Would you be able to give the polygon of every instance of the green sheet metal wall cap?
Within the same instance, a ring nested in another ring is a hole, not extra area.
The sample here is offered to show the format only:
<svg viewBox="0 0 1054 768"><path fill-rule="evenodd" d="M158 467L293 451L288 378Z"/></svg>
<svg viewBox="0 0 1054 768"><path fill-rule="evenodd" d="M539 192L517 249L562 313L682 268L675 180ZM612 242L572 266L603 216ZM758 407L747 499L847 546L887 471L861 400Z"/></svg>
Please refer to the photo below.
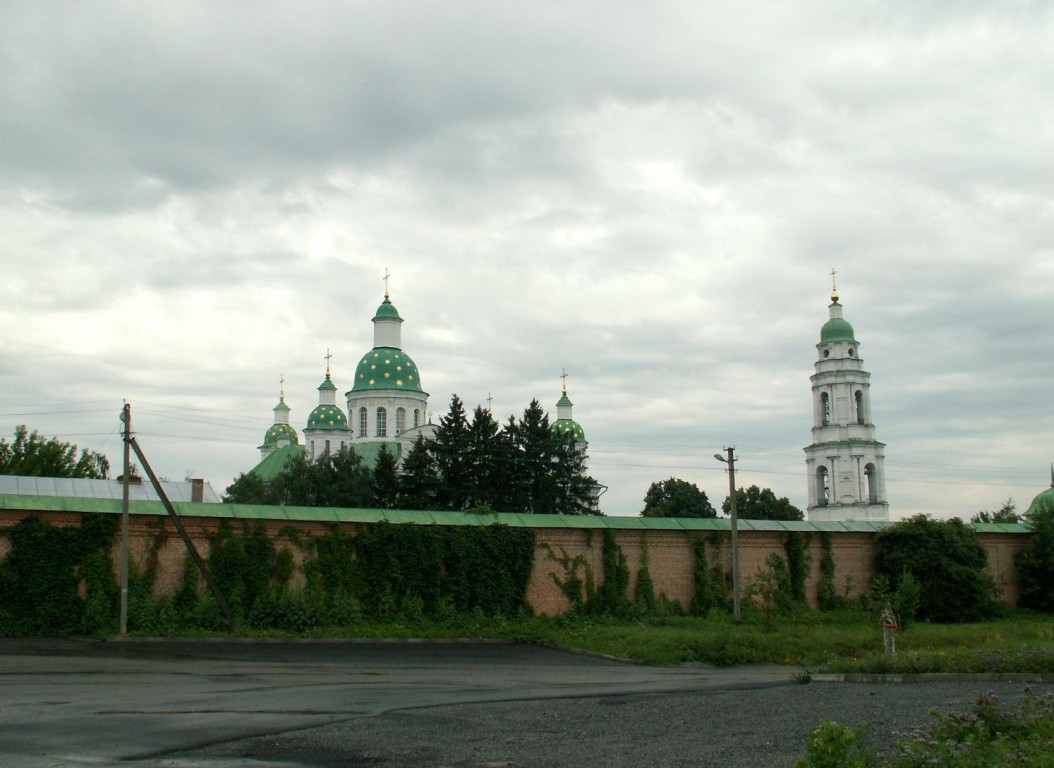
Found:
<svg viewBox="0 0 1054 768"><path fill-rule="evenodd" d="M411 358L402 350L390 347L376 347L361 358L356 368L354 384L351 391L355 392L377 390L397 390L422 392L418 370Z"/></svg>

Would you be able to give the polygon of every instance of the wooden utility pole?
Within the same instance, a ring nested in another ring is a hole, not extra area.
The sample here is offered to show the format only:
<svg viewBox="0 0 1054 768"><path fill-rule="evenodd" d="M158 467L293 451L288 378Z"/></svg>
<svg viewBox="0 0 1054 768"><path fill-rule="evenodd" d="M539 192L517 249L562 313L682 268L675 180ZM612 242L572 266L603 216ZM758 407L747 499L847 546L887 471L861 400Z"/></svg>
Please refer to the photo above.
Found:
<svg viewBox="0 0 1054 768"><path fill-rule="evenodd" d="M128 601L128 563L129 541L130 472L130 452L131 426L130 405L125 401L120 417L123 424L123 493L121 535L120 568L120 620L119 635L122 639L127 635Z"/></svg>

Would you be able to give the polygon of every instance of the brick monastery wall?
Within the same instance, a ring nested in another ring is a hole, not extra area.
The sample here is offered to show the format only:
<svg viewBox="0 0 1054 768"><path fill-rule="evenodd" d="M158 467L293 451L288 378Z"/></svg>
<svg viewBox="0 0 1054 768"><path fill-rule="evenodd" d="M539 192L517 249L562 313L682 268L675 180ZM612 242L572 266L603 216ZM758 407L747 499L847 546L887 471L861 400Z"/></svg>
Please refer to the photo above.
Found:
<svg viewBox="0 0 1054 768"><path fill-rule="evenodd" d="M630 573L630 597L634 592L645 546L656 595L662 594L688 608L694 592L694 539L701 537L707 542L720 541L717 548L708 542L706 550L711 567L718 556L725 571L731 570L730 532L706 531L615 529L616 540L625 555ZM599 584L603 574L602 557L603 529L537 528L535 562L526 597L536 614L559 615L569 608L568 600L555 581L567 578L567 565L578 560L578 576L585 582L587 568ZM181 583L186 550L182 540L167 516L133 515L130 519L130 559L143 571L151 557L157 557L157 591L162 594L174 593ZM874 571L875 534L868 532L831 532L837 592L853 597L868 590ZM989 568L1004 602L1014 605L1019 594L1013 564L1014 554L1027 546L1031 537L1022 534L982 532L977 534L989 556ZM770 552L785 556L782 531L739 531L741 587L744 592ZM309 521L261 520L277 548L291 551L298 575L304 554L283 533L294 529L301 538L332 533L334 524ZM57 527L80 525L81 512L0 510L0 559L6 555L11 545L4 531L29 516L36 516ZM180 519L202 556L208 555L208 536L219 530L219 518L185 516ZM822 552L819 535L809 535L810 575L805 590L814 607ZM358 523L341 523L340 530L354 536ZM115 566L119 561L119 536L112 555Z"/></svg>

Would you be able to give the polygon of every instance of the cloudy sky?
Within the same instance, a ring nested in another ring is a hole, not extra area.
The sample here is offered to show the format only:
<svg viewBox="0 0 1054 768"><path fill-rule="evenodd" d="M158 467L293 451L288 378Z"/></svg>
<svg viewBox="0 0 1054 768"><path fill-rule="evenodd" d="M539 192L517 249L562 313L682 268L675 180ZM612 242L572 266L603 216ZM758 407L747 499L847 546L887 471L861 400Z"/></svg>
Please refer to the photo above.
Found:
<svg viewBox="0 0 1054 768"><path fill-rule="evenodd" d="M877 438L885 443L891 514L969 515L1012 498L1022 506L1049 484L1053 445L1051 321L1054 269L1054 12L1047 2L881 2L435 3L283 2L0 2L0 436L23 424L120 459L118 411L127 398L142 446L160 475L206 477L218 491L255 464L283 376L293 425L302 430L332 349L334 381L343 393L359 356L372 346L372 318L390 269L392 299L404 317L403 347L417 362L437 420L455 392L473 407L489 397L502 421L537 397L554 414L564 368L608 514L637 514L649 483L672 476L691 480L719 503L728 485L713 452L736 446L740 484L768 486L804 509L812 411L809 378L836 268L839 292L871 380Z"/></svg>

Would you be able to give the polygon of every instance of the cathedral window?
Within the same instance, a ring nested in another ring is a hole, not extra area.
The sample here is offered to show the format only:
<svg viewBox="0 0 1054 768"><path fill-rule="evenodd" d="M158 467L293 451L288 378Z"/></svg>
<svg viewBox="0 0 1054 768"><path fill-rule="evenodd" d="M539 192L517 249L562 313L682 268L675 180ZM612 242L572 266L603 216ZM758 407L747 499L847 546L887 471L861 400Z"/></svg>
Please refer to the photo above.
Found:
<svg viewBox="0 0 1054 768"><path fill-rule="evenodd" d="M324 446L324 453L328 454L329 452L330 454L331 447L330 440L326 439Z"/></svg>
<svg viewBox="0 0 1054 768"><path fill-rule="evenodd" d="M396 417L395 434L397 435L402 433L406 428L406 412L405 408L399 407L396 411Z"/></svg>
<svg viewBox="0 0 1054 768"><path fill-rule="evenodd" d="M368 412L366 407L360 407L358 412L359 418L359 437L368 437Z"/></svg>
<svg viewBox="0 0 1054 768"><path fill-rule="evenodd" d="M821 394L821 426L828 426L831 422L831 413L830 398L828 393L825 392Z"/></svg>
<svg viewBox="0 0 1054 768"><path fill-rule="evenodd" d="M827 506L830 501L830 490L828 474L826 467L820 467L817 471L816 476L817 506Z"/></svg>
<svg viewBox="0 0 1054 768"><path fill-rule="evenodd" d="M387 425L386 421L387 413L385 407L378 407L376 414L377 418L376 435L378 437L387 437Z"/></svg>
<svg viewBox="0 0 1054 768"><path fill-rule="evenodd" d="M855 393L855 400L857 423L862 425L865 424L865 417L863 407L863 396L862 391L858 390Z"/></svg>
<svg viewBox="0 0 1054 768"><path fill-rule="evenodd" d="M413 427L416 428L420 425L420 409L413 409Z"/></svg>
<svg viewBox="0 0 1054 768"><path fill-rule="evenodd" d="M878 495L876 469L874 465L870 463L865 466L865 474L867 482L868 499L868 503L873 504L878 503Z"/></svg>

